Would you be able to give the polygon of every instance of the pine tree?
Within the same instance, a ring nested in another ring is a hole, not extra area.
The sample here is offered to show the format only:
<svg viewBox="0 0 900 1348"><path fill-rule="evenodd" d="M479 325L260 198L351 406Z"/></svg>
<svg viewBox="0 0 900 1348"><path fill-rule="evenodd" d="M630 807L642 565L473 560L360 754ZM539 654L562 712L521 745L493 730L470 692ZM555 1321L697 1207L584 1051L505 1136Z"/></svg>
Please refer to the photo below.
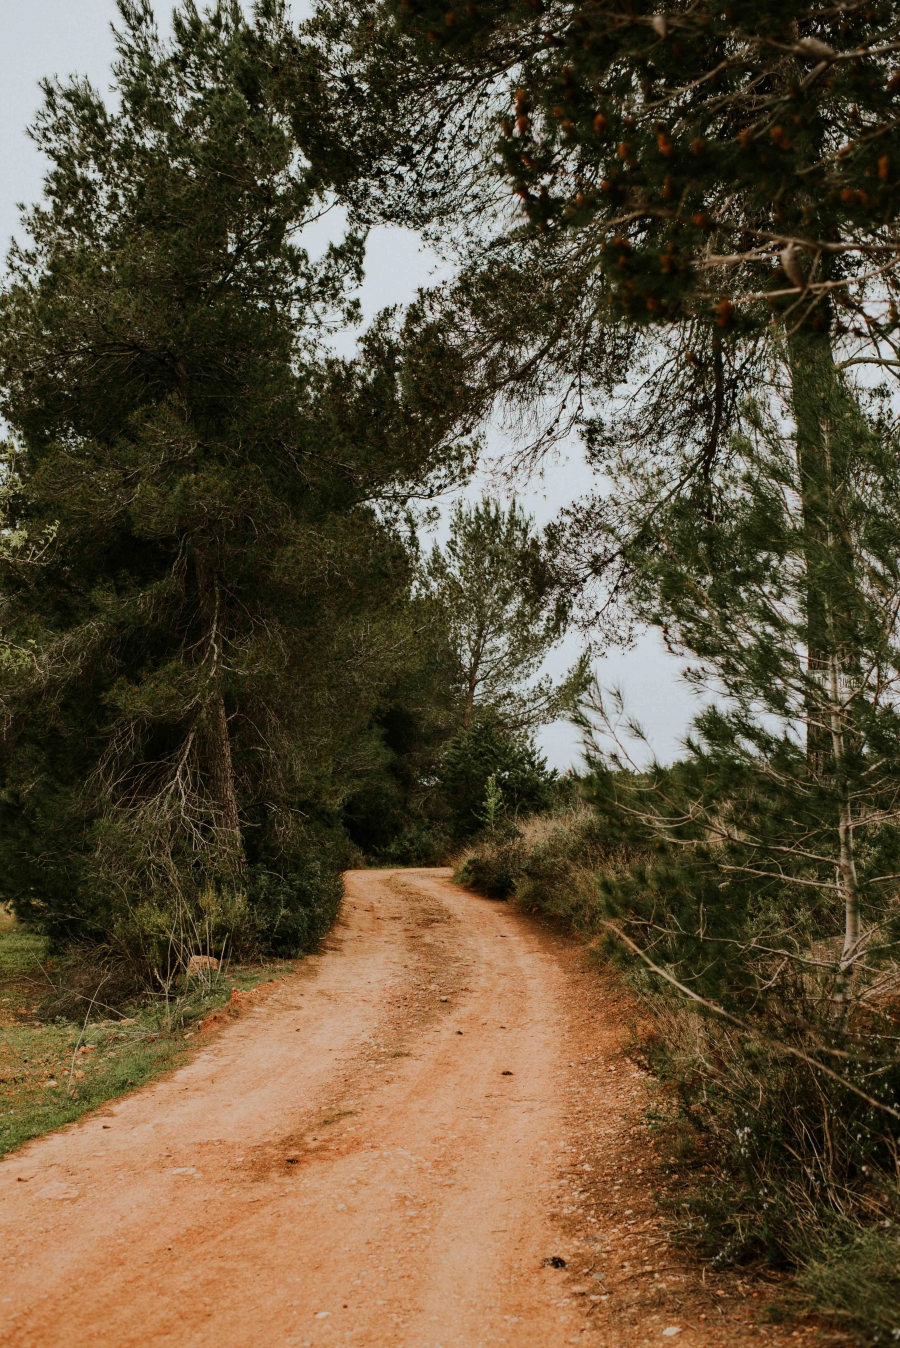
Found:
<svg viewBox="0 0 900 1348"><path fill-rule="evenodd" d="M449 538L443 550L435 545L424 569L425 590L435 606L437 622L447 631L459 669L459 686L463 727L468 729L479 714L492 716L516 731L557 719L573 707L586 683L586 662L582 659L557 686L550 677L534 679L545 659L565 632L566 614L563 605L551 596L550 572L534 524L514 499L507 509L488 497L471 506L459 500L451 513Z"/></svg>
<svg viewBox="0 0 900 1348"><path fill-rule="evenodd" d="M745 408L741 433L732 441L716 519L703 524L686 504L668 513L657 550L634 558L640 615L661 628L706 703L690 734L683 759L670 766L637 761L625 707L614 695L596 696L591 788L611 857L596 882L601 931L652 975L652 989L700 1012L687 1028L662 1019L671 1063L705 1136L723 1185L719 1203L698 1202L693 1220L732 1259L760 1254L804 1261L844 1223L894 1220L894 1134L900 1113L900 1062L893 1027L900 928L896 895L900 861L900 542L895 503L900 481L900 441L891 419L854 408L848 435L838 420L846 403L838 399L823 435L829 455L817 476L827 510L810 511L802 430L760 405ZM811 596L826 641L815 663L807 655Z"/></svg>
<svg viewBox="0 0 900 1348"><path fill-rule="evenodd" d="M298 234L332 202L327 137L315 131L309 84L280 0L261 0L250 19L230 0L201 13L190 3L176 9L172 41L158 38L149 4L121 0L113 110L85 82L48 83L34 137L51 162L45 201L26 217L31 242L14 254L0 305L0 390L11 434L4 473L2 751L3 895L56 935L119 935L163 960L176 926L200 904L257 905L260 923L281 927L284 948L314 938L334 909L334 860L310 842L333 825L381 692L394 675L413 568L397 522L405 501L453 478L463 460L451 439L457 383L436 383L454 368L435 328L421 325L402 338L388 316L373 326L354 361L337 361L323 344L330 324L355 320L364 238L352 230L314 262ZM298 110L307 109L308 145L297 145Z"/></svg>
<svg viewBox="0 0 900 1348"><path fill-rule="evenodd" d="M896 622L900 545L892 504L900 470L900 442L889 420L861 419L857 406L848 432L839 422L840 401L825 432L828 455L822 481L826 510L811 512L802 433L786 437L782 419L754 404L745 409L742 434L733 441L717 519L700 524L687 506L669 514L659 549L632 559L640 580L634 593L641 617L662 629L672 650L690 661L689 680L712 697L691 743L692 801L682 780L679 806L672 813L648 785L646 820L654 837L674 840L682 827L695 844L714 844L727 888L746 883L745 901L768 906L763 893L785 896L767 911L803 912L829 937L843 918L842 959L846 968L861 960L868 937L892 917L900 776L900 649ZM811 602L824 635L822 660L810 662L807 647ZM806 749L809 738L819 746L820 760L810 773Z"/></svg>

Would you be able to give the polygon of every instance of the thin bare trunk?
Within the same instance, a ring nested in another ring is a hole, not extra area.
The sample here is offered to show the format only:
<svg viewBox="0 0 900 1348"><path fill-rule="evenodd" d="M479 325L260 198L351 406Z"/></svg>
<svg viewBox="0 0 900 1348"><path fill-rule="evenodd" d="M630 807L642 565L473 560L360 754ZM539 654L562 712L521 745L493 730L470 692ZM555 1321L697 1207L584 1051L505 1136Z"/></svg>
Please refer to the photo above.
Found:
<svg viewBox="0 0 900 1348"><path fill-rule="evenodd" d="M203 626L204 660L209 667L215 681L214 690L202 713L200 732L201 755L206 787L215 815L216 825L226 849L242 861L243 851L227 714L223 695L218 685L221 661L222 640L219 581L213 567L202 557L197 564L197 571L201 621Z"/></svg>
<svg viewBox="0 0 900 1348"><path fill-rule="evenodd" d="M474 700L477 681L475 668L473 665L468 682L467 699L464 714L464 729L470 729L474 706Z"/></svg>
<svg viewBox="0 0 900 1348"><path fill-rule="evenodd" d="M807 547L808 588L807 599L807 651L809 672L821 692L810 695L808 707L807 758L811 775L833 780L838 800L838 881L844 902L844 933L842 969L850 968L860 945L859 887L856 869L852 813L846 777L847 721L845 694L852 673L853 651L848 647L847 596L852 588L853 557L838 525L839 501L846 467L845 422L853 402L841 386L828 334L797 334L789 343L793 401Z"/></svg>
<svg viewBox="0 0 900 1348"><path fill-rule="evenodd" d="M839 817L839 856L838 871L844 900L845 922L842 968L850 963L858 951L860 931L859 891L856 867L851 808L843 775L845 751L840 664L836 655L831 658L829 674L831 702L830 714L832 747L835 774L840 790Z"/></svg>
<svg viewBox="0 0 900 1348"><path fill-rule="evenodd" d="M798 334L789 343L792 400L797 439L797 451L805 531L807 535L807 650L808 672L813 679L824 681L828 677L829 663L824 596L816 575L821 557L821 542L828 528L825 483L827 451L824 441L826 419L823 415L829 385L834 376L831 348L827 336ZM807 758L810 774L816 777L823 776L828 756L828 731L819 721L820 711L815 698L810 700L807 725Z"/></svg>
<svg viewBox="0 0 900 1348"><path fill-rule="evenodd" d="M825 627L829 651L828 662L829 720L833 774L839 796L838 819L839 858L838 867L839 882L844 899L844 942L841 963L842 971L851 965L858 948L860 929L858 880L856 872L852 814L846 777L846 749L844 689L846 671L841 656L841 645L836 628L834 608L830 596L825 599ZM827 418L822 425L823 470L827 513L826 536L829 556L834 555L837 545L835 530L835 491L831 428Z"/></svg>

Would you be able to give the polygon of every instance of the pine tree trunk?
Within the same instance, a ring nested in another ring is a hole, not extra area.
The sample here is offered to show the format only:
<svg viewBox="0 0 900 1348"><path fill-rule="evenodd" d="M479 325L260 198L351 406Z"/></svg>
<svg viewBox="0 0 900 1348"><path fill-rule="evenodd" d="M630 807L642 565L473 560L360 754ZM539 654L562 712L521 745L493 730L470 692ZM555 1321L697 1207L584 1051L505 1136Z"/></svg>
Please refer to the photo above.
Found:
<svg viewBox="0 0 900 1348"><path fill-rule="evenodd" d="M844 940L842 956L842 968L851 963L858 950L860 934L859 890L855 859L852 813L847 784L844 778L845 738L841 706L842 690L841 667L835 655L831 660L830 677L832 752L836 782L840 794L838 831L839 835L839 853L838 876L844 900Z"/></svg>
<svg viewBox="0 0 900 1348"><path fill-rule="evenodd" d="M226 707L219 684L222 644L219 580L214 568L207 559L199 557L197 561L197 577L204 663L212 677L213 691L201 714L200 734L201 764L207 796L210 802L223 847L239 865L243 865L243 848Z"/></svg>
<svg viewBox="0 0 900 1348"><path fill-rule="evenodd" d="M789 340L789 354L793 409L796 429L798 465L802 492L804 524L807 537L807 646L808 672L812 678L825 682L830 668L826 629L825 598L818 573L824 553L824 539L828 529L824 434L828 415L829 396L834 380L833 360L829 337L802 332ZM811 701L807 709L807 759L811 776L821 776L825 770L830 747L828 727L820 721L820 703Z"/></svg>
<svg viewBox="0 0 900 1348"><path fill-rule="evenodd" d="M209 797L213 801L218 827L226 833L240 837L240 827L229 734L224 697L218 693L206 707L202 735L203 757Z"/></svg>
<svg viewBox="0 0 900 1348"><path fill-rule="evenodd" d="M852 603L854 558L838 516L842 482L846 475L846 444L858 411L835 366L828 334L804 332L789 339L790 370L807 549L807 644L808 670L821 692L810 696L807 707L807 757L811 775L833 781L837 799L838 859L836 870L844 908L844 938L842 962L850 962L857 951L860 937L859 891L855 859L852 811L846 775L846 722L845 695L854 660L848 641L853 626L846 606Z"/></svg>
<svg viewBox="0 0 900 1348"><path fill-rule="evenodd" d="M474 707L474 700L476 685L476 674L473 668L468 681L467 696L466 705L464 711L463 725L466 730L470 728Z"/></svg>

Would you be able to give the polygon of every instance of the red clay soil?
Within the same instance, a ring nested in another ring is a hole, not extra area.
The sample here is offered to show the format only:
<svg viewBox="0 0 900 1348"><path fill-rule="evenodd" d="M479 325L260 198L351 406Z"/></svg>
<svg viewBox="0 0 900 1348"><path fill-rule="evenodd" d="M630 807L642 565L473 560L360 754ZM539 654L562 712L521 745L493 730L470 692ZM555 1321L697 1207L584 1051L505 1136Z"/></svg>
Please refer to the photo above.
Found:
<svg viewBox="0 0 900 1348"><path fill-rule="evenodd" d="M59 1133L33 1143L0 1164L0 1340L5 1348L145 1348L167 1344L232 1348L346 1344L412 1348L555 1348L559 1345L718 1344L780 1341L783 1331L755 1323L760 1300L736 1281L712 1280L670 1248L651 1196L652 1152L639 1125L648 1083L624 1055L623 1009L586 964L583 951L520 913L457 888L444 870L351 873L342 915L327 948L202 1047L188 1067Z"/></svg>

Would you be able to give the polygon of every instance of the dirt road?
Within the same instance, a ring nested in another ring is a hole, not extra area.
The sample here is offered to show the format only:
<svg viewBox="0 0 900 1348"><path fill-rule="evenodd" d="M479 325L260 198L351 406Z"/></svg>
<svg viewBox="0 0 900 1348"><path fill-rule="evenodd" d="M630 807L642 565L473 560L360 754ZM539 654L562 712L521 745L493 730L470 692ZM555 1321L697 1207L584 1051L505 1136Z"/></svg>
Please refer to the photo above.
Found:
<svg viewBox="0 0 900 1348"><path fill-rule="evenodd" d="M568 1344L710 1343L735 1342L745 1311L699 1300L665 1250L640 1160L629 1153L629 1129L643 1100L641 1076L622 1055L616 1009L585 995L595 982L573 949L517 913L452 886L446 870L351 873L342 916L328 947L201 1050L188 1067L66 1130L32 1144L0 1165L0 1342L11 1348L142 1348L170 1344L225 1348L346 1344L410 1348L539 1348Z"/></svg>

